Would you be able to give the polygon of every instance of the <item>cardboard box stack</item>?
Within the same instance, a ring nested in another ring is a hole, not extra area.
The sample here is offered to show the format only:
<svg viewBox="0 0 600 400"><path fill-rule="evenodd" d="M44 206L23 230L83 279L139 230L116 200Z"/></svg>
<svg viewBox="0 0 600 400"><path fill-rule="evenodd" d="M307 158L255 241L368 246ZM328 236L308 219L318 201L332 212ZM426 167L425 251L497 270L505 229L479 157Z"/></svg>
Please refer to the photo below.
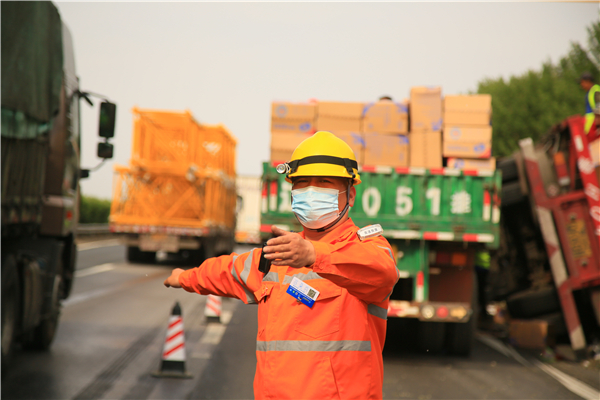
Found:
<svg viewBox="0 0 600 400"><path fill-rule="evenodd" d="M448 167L466 169L470 168L495 169L495 159L491 158L492 136L492 129L490 125L491 115L491 95L456 95L444 97L443 130L443 156L449 158ZM464 160L456 163L456 158Z"/></svg>
<svg viewBox="0 0 600 400"><path fill-rule="evenodd" d="M495 158L491 157L492 129L490 125L491 115L491 95L466 95L446 96L442 102L441 87L412 87L410 93L410 102L379 101L370 103L321 101L314 103L296 103L274 102L272 106L271 133L271 162L289 161L296 146L317 131L329 131L349 144L361 166L419 167L430 169L441 168L445 165L449 168L495 170Z"/></svg>
<svg viewBox="0 0 600 400"><path fill-rule="evenodd" d="M437 168L443 167L442 150L442 138L441 134L442 122L442 108L441 87L412 87L410 94L410 132L409 136L410 150L410 167Z"/></svg>
<svg viewBox="0 0 600 400"><path fill-rule="evenodd" d="M362 129L365 146L363 164L369 166L379 166L402 167L408 166L408 106L407 102L397 103L390 101L380 101L365 105L363 112Z"/></svg>
<svg viewBox="0 0 600 400"><path fill-rule="evenodd" d="M304 140L312 135L315 131L316 114L317 108L316 104L301 103L273 102L271 116L271 162L282 162L289 161L295 148Z"/></svg>

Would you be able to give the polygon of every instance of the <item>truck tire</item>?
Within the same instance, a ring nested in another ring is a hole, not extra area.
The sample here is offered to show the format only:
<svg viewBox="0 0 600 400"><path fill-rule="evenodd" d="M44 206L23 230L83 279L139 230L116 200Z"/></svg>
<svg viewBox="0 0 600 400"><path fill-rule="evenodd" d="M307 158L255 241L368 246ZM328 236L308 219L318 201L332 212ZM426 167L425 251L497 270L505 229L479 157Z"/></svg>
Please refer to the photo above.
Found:
<svg viewBox="0 0 600 400"><path fill-rule="evenodd" d="M535 317L536 320L542 320L547 322L552 328L553 333L557 336L561 336L568 335L568 329L562 312L556 312L554 313L548 314Z"/></svg>
<svg viewBox="0 0 600 400"><path fill-rule="evenodd" d="M151 252L141 251L138 247L132 246L127 247L127 259L130 263L151 264L156 263L156 252Z"/></svg>
<svg viewBox="0 0 600 400"><path fill-rule="evenodd" d="M521 186L519 181L515 181L503 184L501 191L502 207L510 206L511 205L516 204L524 200L527 197L522 193Z"/></svg>
<svg viewBox="0 0 600 400"><path fill-rule="evenodd" d="M419 321L418 328L418 345L420 350L432 354L437 354L444 348L445 330L445 323L441 322L435 322Z"/></svg>
<svg viewBox="0 0 600 400"><path fill-rule="evenodd" d="M1 317L2 321L1 330L1 349L2 353L1 360L2 376L5 376L13 354L19 322L20 310L20 287L17 266L17 262L14 256L9 254L3 257L2 261L1 294Z"/></svg>
<svg viewBox="0 0 600 400"><path fill-rule="evenodd" d="M516 293L507 298L506 303L509 314L513 318L531 318L560 311L561 308L558 296L554 287L548 287L538 290L528 290Z"/></svg>
<svg viewBox="0 0 600 400"><path fill-rule="evenodd" d="M502 182L510 182L508 181L518 180L519 174L518 167L514 157L508 157L498 161L497 169L502 171Z"/></svg>
<svg viewBox="0 0 600 400"><path fill-rule="evenodd" d="M60 296L62 292L62 276L57 274L54 279L51 302L51 307L48 314L32 332L23 339L22 344L24 349L29 350L43 351L49 349L53 341L57 329L60 316L61 304Z"/></svg>

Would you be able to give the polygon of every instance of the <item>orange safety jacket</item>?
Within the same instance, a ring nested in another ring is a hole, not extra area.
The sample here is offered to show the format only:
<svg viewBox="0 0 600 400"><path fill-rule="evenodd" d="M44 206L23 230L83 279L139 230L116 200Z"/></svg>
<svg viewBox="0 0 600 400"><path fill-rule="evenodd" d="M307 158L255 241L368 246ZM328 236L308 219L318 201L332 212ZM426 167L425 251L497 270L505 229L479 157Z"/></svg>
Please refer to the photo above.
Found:
<svg viewBox="0 0 600 400"><path fill-rule="evenodd" d="M254 382L255 399L382 399L383 369L382 351L385 341L389 297L398 278L394 255L387 240L381 236L359 240L356 233L359 228L349 219L319 240L312 242L316 251L316 261L312 266L297 268L273 265L266 276L258 270L261 249L256 249L240 255L234 254L206 260L201 266L184 272L179 276L179 282L185 290L205 295L209 294L239 298L246 304L258 304L257 366ZM311 309L286 292L294 276L321 292Z"/></svg>

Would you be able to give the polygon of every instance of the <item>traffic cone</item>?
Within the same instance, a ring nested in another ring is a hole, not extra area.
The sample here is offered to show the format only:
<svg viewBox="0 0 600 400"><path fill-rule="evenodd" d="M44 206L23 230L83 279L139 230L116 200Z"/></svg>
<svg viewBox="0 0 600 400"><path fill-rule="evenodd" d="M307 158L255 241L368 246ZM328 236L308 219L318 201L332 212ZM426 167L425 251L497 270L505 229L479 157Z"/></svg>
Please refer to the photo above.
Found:
<svg viewBox="0 0 600 400"><path fill-rule="evenodd" d="M220 323L221 312L222 306L222 301L221 297L212 295L208 295L205 308L205 315L207 322L215 322Z"/></svg>
<svg viewBox="0 0 600 400"><path fill-rule="evenodd" d="M180 305L177 301L172 310L169 320L165 343L163 348L161 365L160 370L153 373L152 375L158 377L187 378L193 377L187 373L185 367L185 340L182 314Z"/></svg>

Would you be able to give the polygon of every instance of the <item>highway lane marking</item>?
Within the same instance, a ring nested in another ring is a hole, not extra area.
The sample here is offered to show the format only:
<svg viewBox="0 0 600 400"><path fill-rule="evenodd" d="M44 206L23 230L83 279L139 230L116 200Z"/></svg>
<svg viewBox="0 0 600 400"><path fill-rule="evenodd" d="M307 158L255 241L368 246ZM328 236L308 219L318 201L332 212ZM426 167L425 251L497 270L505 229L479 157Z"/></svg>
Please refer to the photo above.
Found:
<svg viewBox="0 0 600 400"><path fill-rule="evenodd" d="M77 245L79 251L83 251L98 248L110 246L120 245L123 243L118 239L106 239L108 240L104 240L86 243L78 244L78 247Z"/></svg>
<svg viewBox="0 0 600 400"><path fill-rule="evenodd" d="M478 340L506 356L514 359L526 367L531 367L535 365L537 367L555 379L566 388L577 395L585 399L594 400L600 399L600 392L583 382L547 364L543 363L538 360L534 359L530 362L519 354L515 349L506 345L500 341L488 335L478 334L477 337Z"/></svg>
<svg viewBox="0 0 600 400"><path fill-rule="evenodd" d="M199 342L202 345L215 345L219 344L226 329L226 325L230 322L232 315L232 311L222 311L220 319L221 323L212 322L207 324L207 326ZM191 357L202 359L210 359L212 355L212 351L210 351L205 347L201 347L200 349L192 353Z"/></svg>
<svg viewBox="0 0 600 400"><path fill-rule="evenodd" d="M154 273L150 274L145 274L145 276L131 281L129 281L116 287L109 287L101 289L93 290L87 292L69 296L70 297L62 302L63 308L69 306L76 304L95 298L103 296L112 292L118 292L116 291L126 290L131 287L146 281L152 280L159 276L164 275L164 272L159 272Z"/></svg>
<svg viewBox="0 0 600 400"><path fill-rule="evenodd" d="M75 277L82 277L96 274L104 272L115 269L115 265L112 263L104 263L106 264L101 264L96 266L78 270L74 273Z"/></svg>

